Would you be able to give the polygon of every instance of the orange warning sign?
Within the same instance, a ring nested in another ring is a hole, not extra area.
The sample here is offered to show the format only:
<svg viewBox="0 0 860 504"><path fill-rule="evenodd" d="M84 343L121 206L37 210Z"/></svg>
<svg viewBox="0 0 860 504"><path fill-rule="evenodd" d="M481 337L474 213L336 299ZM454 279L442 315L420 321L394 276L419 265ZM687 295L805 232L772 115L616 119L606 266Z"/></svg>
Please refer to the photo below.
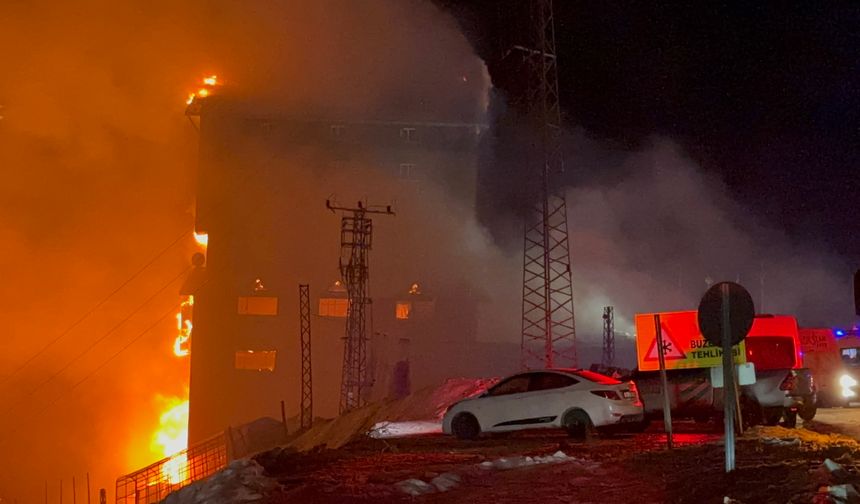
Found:
<svg viewBox="0 0 860 504"><path fill-rule="evenodd" d="M722 349L713 345L704 338L699 331L696 311L660 313L661 332L666 369L678 369L716 367L722 365ZM638 365L640 370L645 371L659 370L659 358L654 319L654 314L637 314L635 318ZM746 362L745 347L743 342L733 348L734 361L739 364Z"/></svg>

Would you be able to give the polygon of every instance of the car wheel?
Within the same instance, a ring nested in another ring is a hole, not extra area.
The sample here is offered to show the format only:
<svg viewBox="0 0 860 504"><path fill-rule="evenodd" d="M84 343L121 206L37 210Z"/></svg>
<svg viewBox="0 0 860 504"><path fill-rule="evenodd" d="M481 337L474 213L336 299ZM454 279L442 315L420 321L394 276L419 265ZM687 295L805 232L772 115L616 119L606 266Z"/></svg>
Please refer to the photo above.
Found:
<svg viewBox="0 0 860 504"><path fill-rule="evenodd" d="M588 414L582 410L571 410L564 416L562 425L568 433L570 437L580 440L587 440L593 437L595 429L593 424Z"/></svg>
<svg viewBox="0 0 860 504"><path fill-rule="evenodd" d="M808 404L810 405L805 405L798 410L798 415L805 421L811 421L815 417L817 410L816 406L813 404Z"/></svg>
<svg viewBox="0 0 860 504"><path fill-rule="evenodd" d="M778 424L782 416L783 412L783 408L779 407L763 407L762 410L763 423L768 426L774 426Z"/></svg>
<svg viewBox="0 0 860 504"><path fill-rule="evenodd" d="M453 434L459 439L464 440L471 440L477 438L480 433L480 426L476 418L472 415L468 413L460 413L453 418L451 426Z"/></svg>
<svg viewBox="0 0 860 504"><path fill-rule="evenodd" d="M784 426L788 428L795 428L797 421L797 412L789 410L790 409L785 409L784 414Z"/></svg>

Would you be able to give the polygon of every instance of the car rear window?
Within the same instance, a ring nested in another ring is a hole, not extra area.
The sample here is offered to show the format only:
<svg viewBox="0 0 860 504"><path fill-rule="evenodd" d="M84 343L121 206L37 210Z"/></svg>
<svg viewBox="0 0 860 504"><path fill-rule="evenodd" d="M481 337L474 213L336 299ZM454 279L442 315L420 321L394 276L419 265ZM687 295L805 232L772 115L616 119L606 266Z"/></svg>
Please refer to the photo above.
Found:
<svg viewBox="0 0 860 504"><path fill-rule="evenodd" d="M745 339L746 352L748 361L754 363L756 370L783 369L790 369L794 368L795 360L795 348L793 338L781 336L752 336Z"/></svg>
<svg viewBox="0 0 860 504"><path fill-rule="evenodd" d="M569 371L570 373L583 378L587 380L601 384L608 385L612 385L619 384L622 382L608 376L604 375L594 372L586 370L576 370L574 371Z"/></svg>

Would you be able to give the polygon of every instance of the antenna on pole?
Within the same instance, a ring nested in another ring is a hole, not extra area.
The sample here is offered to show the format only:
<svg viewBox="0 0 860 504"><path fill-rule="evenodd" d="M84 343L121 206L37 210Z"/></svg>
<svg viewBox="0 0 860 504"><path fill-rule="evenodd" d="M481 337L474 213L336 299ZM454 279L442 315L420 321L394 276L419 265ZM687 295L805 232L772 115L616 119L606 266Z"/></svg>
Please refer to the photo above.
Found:
<svg viewBox="0 0 860 504"><path fill-rule="evenodd" d="M614 366L615 352L614 309L612 306L608 306L604 308L603 319L603 348L601 365L605 369Z"/></svg>
<svg viewBox="0 0 860 504"><path fill-rule="evenodd" d="M339 211L343 213L341 224L341 253L339 265L342 280L347 290L348 302L342 371L339 411L342 414L365 404L370 386L367 375L367 344L366 315L367 307L371 302L369 295L369 263L368 256L372 246L372 220L368 218L368 214L395 215L390 206L379 208L363 204L359 201L356 207L347 207L337 206L327 199L326 208L333 211Z"/></svg>
<svg viewBox="0 0 860 504"><path fill-rule="evenodd" d="M538 152L533 152L528 163L528 169L533 186L525 223L523 269L521 363L523 368L570 366L577 366L575 322L567 220L566 199L563 192L556 189L556 179L563 170L560 136L561 122L553 8L553 0L531 0L528 4L528 25L525 29L522 43L510 45L504 53L503 59L516 58L514 73L525 80L525 89L517 104L519 111L527 116L538 134ZM511 19L511 28L518 27L522 19Z"/></svg>

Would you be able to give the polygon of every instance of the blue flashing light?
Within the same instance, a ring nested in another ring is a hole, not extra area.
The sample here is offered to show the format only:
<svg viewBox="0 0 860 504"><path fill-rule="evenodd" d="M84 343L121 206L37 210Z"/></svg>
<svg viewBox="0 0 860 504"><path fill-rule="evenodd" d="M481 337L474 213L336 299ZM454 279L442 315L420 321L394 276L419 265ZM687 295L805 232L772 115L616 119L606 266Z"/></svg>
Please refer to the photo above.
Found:
<svg viewBox="0 0 860 504"><path fill-rule="evenodd" d="M841 337L845 335L845 333L843 330L839 329L837 329L836 331L835 329L835 334L837 337Z"/></svg>

